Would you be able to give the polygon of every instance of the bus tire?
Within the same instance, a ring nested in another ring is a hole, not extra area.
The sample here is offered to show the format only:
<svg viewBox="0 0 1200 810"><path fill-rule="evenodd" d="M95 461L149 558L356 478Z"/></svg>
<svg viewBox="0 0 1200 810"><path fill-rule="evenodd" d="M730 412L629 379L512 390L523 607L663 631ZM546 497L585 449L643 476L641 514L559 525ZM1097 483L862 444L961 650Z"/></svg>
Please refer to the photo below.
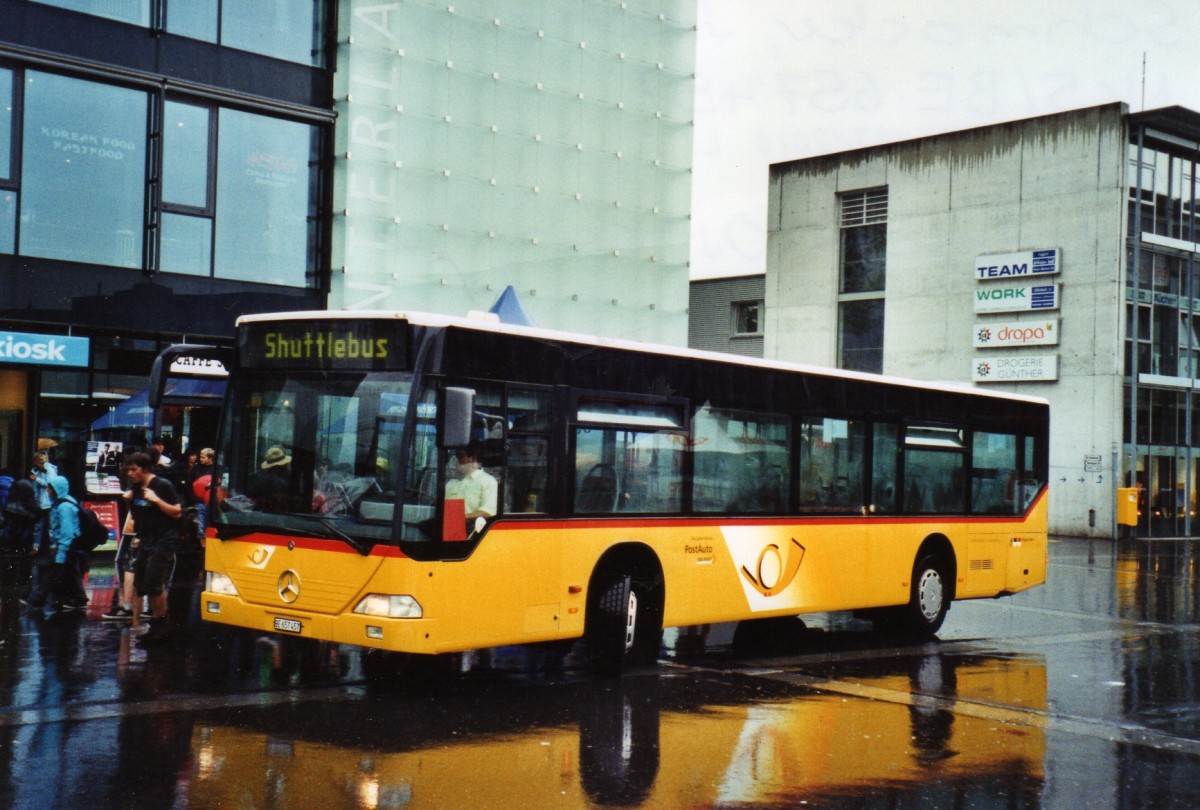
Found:
<svg viewBox="0 0 1200 810"><path fill-rule="evenodd" d="M902 630L913 636L924 639L933 637L941 627L949 608L952 595L952 584L947 573L950 569L938 554L926 554L914 566L911 584L911 595L909 604L902 609Z"/></svg>
<svg viewBox="0 0 1200 810"><path fill-rule="evenodd" d="M619 676L624 670L627 657L638 631L638 595L632 584L632 578L627 574L614 577L603 583L590 617L589 638L592 655L593 672L601 676Z"/></svg>

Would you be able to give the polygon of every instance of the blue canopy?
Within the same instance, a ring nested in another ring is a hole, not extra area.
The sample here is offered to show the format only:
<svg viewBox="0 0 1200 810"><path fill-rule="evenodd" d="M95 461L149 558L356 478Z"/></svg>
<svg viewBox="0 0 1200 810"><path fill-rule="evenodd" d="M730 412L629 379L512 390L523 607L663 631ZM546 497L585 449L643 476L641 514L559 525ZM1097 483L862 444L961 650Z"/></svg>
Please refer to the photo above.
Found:
<svg viewBox="0 0 1200 810"><path fill-rule="evenodd" d="M148 403L148 389L144 389L113 407L92 423L92 430L116 428L153 428L153 412ZM168 383L164 398L168 403L172 398L194 400L209 400L218 405L223 397L226 381L222 379L171 379Z"/></svg>
<svg viewBox="0 0 1200 810"><path fill-rule="evenodd" d="M148 428L153 426L153 414L148 404L148 390L144 389L113 407L101 417L93 421L92 430L127 427L134 428L143 427Z"/></svg>
<svg viewBox="0 0 1200 810"><path fill-rule="evenodd" d="M521 303L512 285L508 285L489 311L494 314L498 315L502 323L517 325L531 326L535 325L532 319Z"/></svg>

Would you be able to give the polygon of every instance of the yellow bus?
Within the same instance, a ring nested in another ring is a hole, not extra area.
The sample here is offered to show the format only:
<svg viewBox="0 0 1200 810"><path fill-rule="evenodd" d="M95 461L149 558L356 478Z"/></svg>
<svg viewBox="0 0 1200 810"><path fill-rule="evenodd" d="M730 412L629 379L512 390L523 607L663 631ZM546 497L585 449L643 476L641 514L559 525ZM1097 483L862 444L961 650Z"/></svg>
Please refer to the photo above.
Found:
<svg viewBox="0 0 1200 810"><path fill-rule="evenodd" d="M1036 398L435 315L398 312L303 312L242 317L237 323L210 511L202 614L212 621L278 634L356 645L413 658L512 644L585 638L597 672L616 674L629 662L654 662L664 627L856 610L901 633L936 634L953 599L997 597L1040 585L1046 572L1048 405ZM381 673L402 659L377 654Z"/></svg>

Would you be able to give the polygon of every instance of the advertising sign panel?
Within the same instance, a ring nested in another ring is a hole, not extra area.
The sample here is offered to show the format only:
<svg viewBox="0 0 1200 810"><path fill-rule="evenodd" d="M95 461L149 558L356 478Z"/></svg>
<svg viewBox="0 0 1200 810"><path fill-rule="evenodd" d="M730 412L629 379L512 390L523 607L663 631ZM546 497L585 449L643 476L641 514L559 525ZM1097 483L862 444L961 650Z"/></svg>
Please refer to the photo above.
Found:
<svg viewBox="0 0 1200 810"><path fill-rule="evenodd" d="M1058 355L1005 354L976 357L972 362L972 382L980 383L1042 381L1056 381L1057 377Z"/></svg>
<svg viewBox="0 0 1200 810"><path fill-rule="evenodd" d="M980 287L975 290L974 299L974 312L978 314L991 313L1034 311L1050 311L1060 309L1060 284L1054 283L1046 285L1028 285L1012 287Z"/></svg>
<svg viewBox="0 0 1200 810"><path fill-rule="evenodd" d="M1057 248L1002 254L981 255L976 258L974 272L977 280L984 281L1045 276L1059 273L1061 268L1061 251Z"/></svg>
<svg viewBox="0 0 1200 810"><path fill-rule="evenodd" d="M1056 318L1043 321L1015 321L976 323L974 327L973 338L975 348L986 348L1059 345L1059 322Z"/></svg>
<svg viewBox="0 0 1200 810"><path fill-rule="evenodd" d="M88 367L89 339L85 337L34 334L19 332L0 331L0 364L9 363L29 364L58 367Z"/></svg>

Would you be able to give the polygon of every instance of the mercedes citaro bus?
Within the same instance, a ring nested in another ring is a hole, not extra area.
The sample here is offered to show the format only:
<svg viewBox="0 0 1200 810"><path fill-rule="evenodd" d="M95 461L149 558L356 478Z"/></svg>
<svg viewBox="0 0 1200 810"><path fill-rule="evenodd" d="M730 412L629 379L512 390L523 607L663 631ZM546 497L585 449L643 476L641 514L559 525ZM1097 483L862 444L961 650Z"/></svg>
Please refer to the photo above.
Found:
<svg viewBox="0 0 1200 810"><path fill-rule="evenodd" d="M243 316L236 327L208 529L202 613L209 621L379 650L363 661L407 661L484 647L583 638L599 672L616 673L629 661L654 661L664 628L852 609L899 633L933 635L954 599L997 597L1039 585L1046 575L1048 404L1032 397L412 312L324 312Z"/></svg>

